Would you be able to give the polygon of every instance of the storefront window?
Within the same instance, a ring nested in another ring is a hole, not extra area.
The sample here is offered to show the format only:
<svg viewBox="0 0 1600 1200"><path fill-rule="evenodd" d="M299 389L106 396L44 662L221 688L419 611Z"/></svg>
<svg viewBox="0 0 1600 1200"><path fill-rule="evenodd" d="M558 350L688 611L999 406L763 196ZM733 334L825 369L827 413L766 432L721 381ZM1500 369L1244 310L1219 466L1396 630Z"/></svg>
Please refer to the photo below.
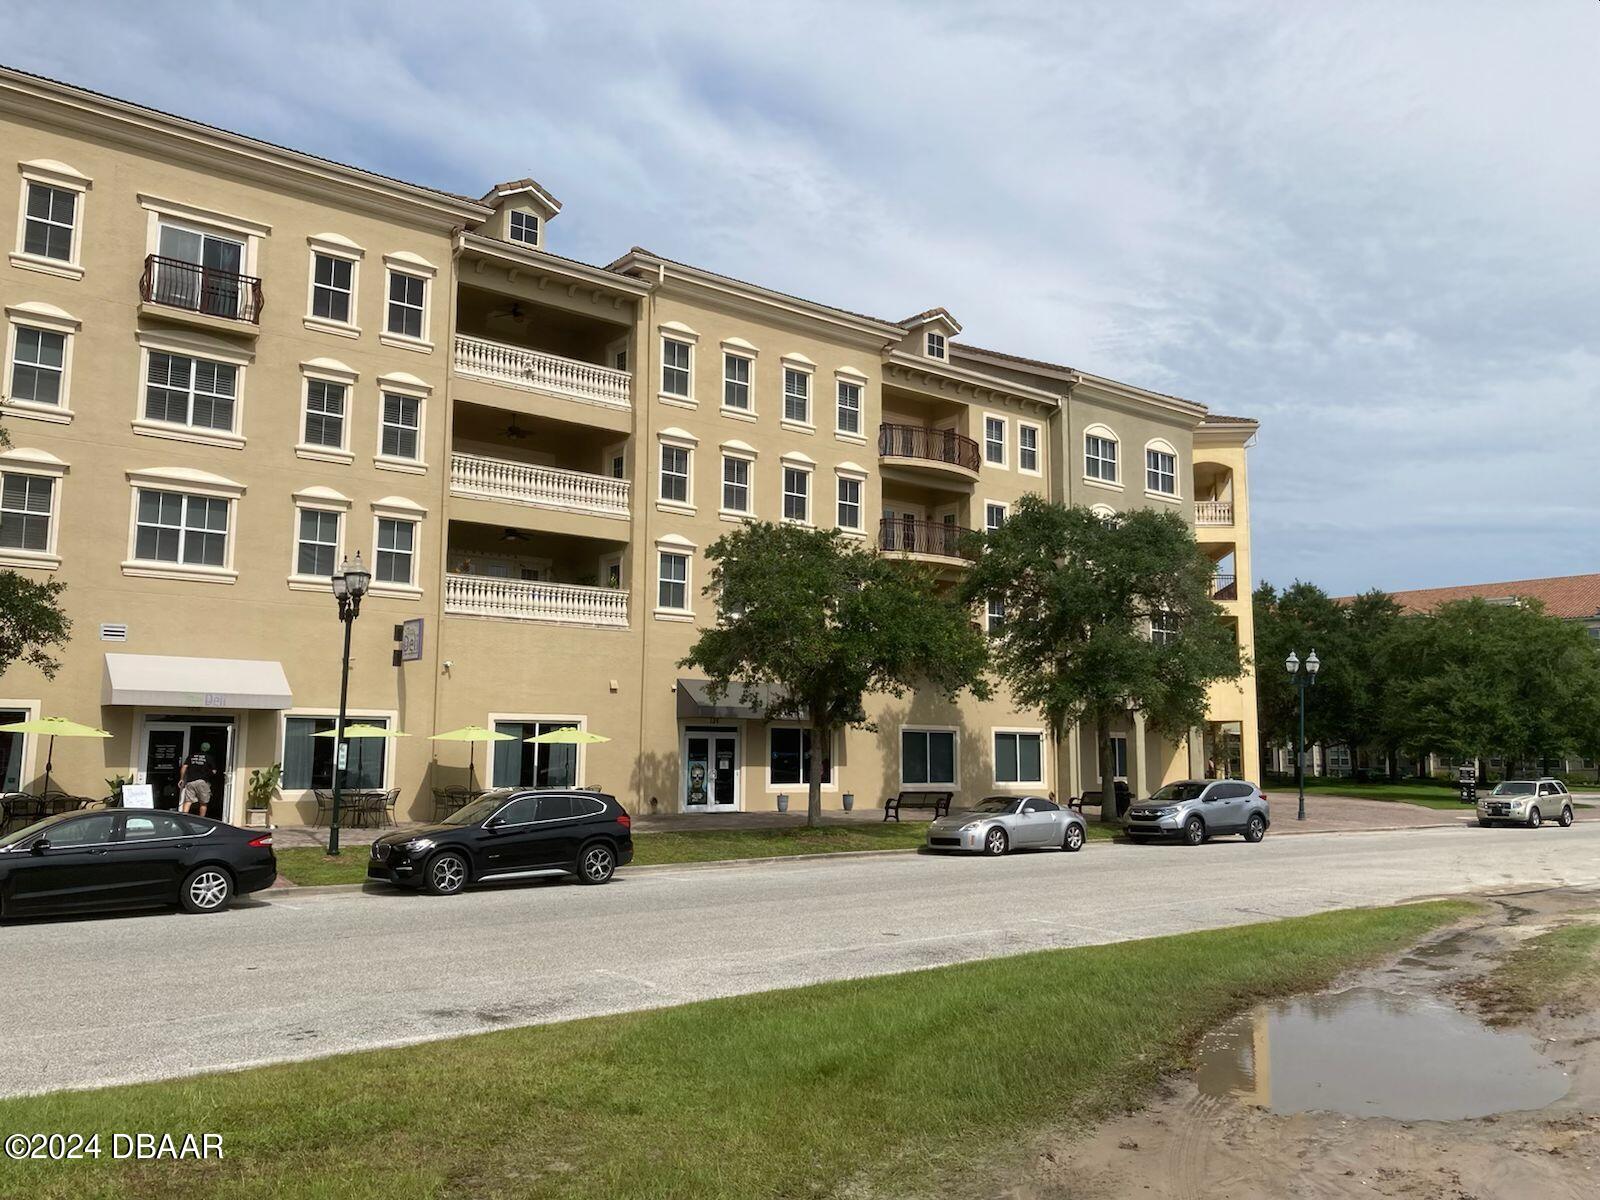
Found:
<svg viewBox="0 0 1600 1200"><path fill-rule="evenodd" d="M494 731L509 735L516 740L494 742L492 781L495 787L575 787L577 783L577 746L566 744L529 744L525 739L563 728L577 728L579 723L572 721L496 721Z"/></svg>
<svg viewBox="0 0 1600 1200"><path fill-rule="evenodd" d="M770 731L770 784L775 785L794 785L809 784L812 755L810 730L797 728L775 728ZM822 764L822 784L831 784L831 759L825 755Z"/></svg>
<svg viewBox="0 0 1600 1200"><path fill-rule="evenodd" d="M285 719L282 786L283 790L332 789L336 756L336 738L313 736L335 728L336 716L292 716ZM341 788L374 790L384 788L388 738L349 738L346 769L341 779ZM361 717L360 723L386 727L388 719ZM356 719L347 717L347 725L356 723Z"/></svg>
<svg viewBox="0 0 1600 1200"><path fill-rule="evenodd" d="M0 733L0 793L20 791L23 749L25 735L17 733ZM28 713L22 710L0 709L0 725L15 723L28 719Z"/></svg>

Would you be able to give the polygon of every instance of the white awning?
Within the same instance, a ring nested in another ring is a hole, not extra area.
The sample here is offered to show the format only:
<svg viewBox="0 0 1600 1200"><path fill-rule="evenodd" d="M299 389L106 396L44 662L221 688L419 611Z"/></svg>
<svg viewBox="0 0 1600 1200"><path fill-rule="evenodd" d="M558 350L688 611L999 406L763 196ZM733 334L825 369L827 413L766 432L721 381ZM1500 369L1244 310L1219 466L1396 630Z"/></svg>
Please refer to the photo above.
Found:
<svg viewBox="0 0 1600 1200"><path fill-rule="evenodd" d="M162 656L106 653L102 703L109 705L128 705L179 708L284 709L292 706L293 698L283 667L279 661Z"/></svg>

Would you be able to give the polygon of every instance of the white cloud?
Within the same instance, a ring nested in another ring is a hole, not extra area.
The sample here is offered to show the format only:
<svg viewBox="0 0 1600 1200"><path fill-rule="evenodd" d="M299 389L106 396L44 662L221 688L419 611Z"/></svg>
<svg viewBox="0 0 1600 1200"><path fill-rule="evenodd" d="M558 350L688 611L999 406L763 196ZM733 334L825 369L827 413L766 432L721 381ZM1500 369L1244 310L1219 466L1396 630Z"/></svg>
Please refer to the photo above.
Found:
<svg viewBox="0 0 1600 1200"><path fill-rule="evenodd" d="M1594 413L1600 405L1600 156L1593 153L1600 6L1549 0L1447 0L1318 4L1265 0L1191 0L1185 3L754 5L681 3L536 6L143 4L34 7L9 14L9 60L21 66L405 178L469 193L530 173L567 204L551 236L559 250L604 262L634 243L792 292L892 318L942 303L963 319L972 341L1086 367L1264 420L1252 463L1257 572L1281 583L1302 575L1342 590L1594 570Z"/></svg>

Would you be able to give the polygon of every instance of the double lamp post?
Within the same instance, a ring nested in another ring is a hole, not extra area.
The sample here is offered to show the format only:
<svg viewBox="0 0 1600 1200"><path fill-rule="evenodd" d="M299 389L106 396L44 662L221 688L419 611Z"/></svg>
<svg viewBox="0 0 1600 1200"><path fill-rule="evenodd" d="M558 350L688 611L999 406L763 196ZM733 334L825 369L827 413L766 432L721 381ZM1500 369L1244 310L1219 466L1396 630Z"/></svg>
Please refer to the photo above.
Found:
<svg viewBox="0 0 1600 1200"><path fill-rule="evenodd" d="M1297 744L1298 811L1297 819L1303 821L1306 815L1304 782L1305 768L1305 712L1307 688L1313 686L1321 664L1314 647L1302 665L1297 653L1292 649L1284 664L1291 679L1298 688L1299 702L1299 734Z"/></svg>
<svg viewBox="0 0 1600 1200"><path fill-rule="evenodd" d="M332 857L340 854L339 844L342 780L347 748L345 734L352 628L359 614L362 599L370 587L371 573L363 564L358 550L353 567L347 558L331 578L332 591L337 603L339 619L344 627L339 707L335 736L335 757L332 786L332 799L327 853Z"/></svg>

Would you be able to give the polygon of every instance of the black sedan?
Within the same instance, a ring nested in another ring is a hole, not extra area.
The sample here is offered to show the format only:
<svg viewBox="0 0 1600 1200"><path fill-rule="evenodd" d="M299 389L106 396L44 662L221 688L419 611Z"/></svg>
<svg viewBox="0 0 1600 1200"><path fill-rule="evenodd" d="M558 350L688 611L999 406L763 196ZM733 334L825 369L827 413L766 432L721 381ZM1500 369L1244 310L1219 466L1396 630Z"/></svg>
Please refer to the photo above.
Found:
<svg viewBox="0 0 1600 1200"><path fill-rule="evenodd" d="M555 876L573 876L586 885L609 882L616 868L632 860L631 818L612 796L587 791L502 788L489 792L436 824L388 834L372 842L368 877L403 886L420 887L435 895L454 895L470 884Z"/></svg>
<svg viewBox="0 0 1600 1200"><path fill-rule="evenodd" d="M234 895L266 889L277 879L271 833L237 828L208 818L164 811L95 809L58 814L0 837L0 917L177 905L194 914L221 911Z"/></svg>

